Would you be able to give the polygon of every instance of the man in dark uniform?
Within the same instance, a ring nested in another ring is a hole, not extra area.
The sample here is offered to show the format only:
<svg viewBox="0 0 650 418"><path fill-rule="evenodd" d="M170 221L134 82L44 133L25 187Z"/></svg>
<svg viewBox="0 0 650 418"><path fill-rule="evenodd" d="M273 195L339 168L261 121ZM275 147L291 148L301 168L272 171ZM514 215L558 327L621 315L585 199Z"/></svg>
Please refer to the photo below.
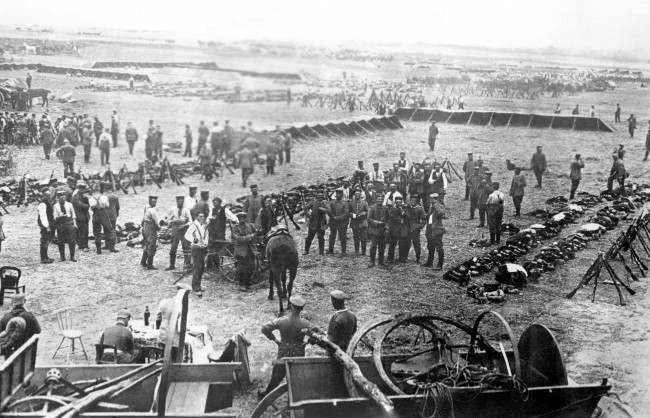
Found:
<svg viewBox="0 0 650 418"><path fill-rule="evenodd" d="M487 209L486 207L487 220L490 236L490 244L500 244L501 227L504 210L504 197L503 193L499 191L499 182L494 182L492 186L493 190L487 200Z"/></svg>
<svg viewBox="0 0 650 418"><path fill-rule="evenodd" d="M181 244L184 260L184 269L185 271L189 270L191 262L190 251L190 243L185 240L184 236L192 219L189 209L185 207L185 198L183 195L176 196L176 207L172 208L167 218L167 220L171 228L171 245L169 255L169 265L165 270L175 270L175 264L179 243Z"/></svg>
<svg viewBox="0 0 650 418"><path fill-rule="evenodd" d="M545 172L547 168L546 156L542 152L542 147L537 145L537 151L533 155L531 159L531 168L535 176L538 184L534 187L541 189L542 187L542 177Z"/></svg>
<svg viewBox="0 0 650 418"><path fill-rule="evenodd" d="M235 243L234 247L234 251L236 266L236 273L238 282L241 290L248 290L250 286L250 278L254 269L254 255L252 251L251 245L255 235L254 226L246 221L246 214L242 213L237 214L239 222L231 231L232 238Z"/></svg>
<svg viewBox="0 0 650 418"><path fill-rule="evenodd" d="M26 310L24 306L26 302L26 297L25 293L18 293L13 295L12 300L12 310L3 315L3 316L0 320L0 329L5 330L9 321L15 317L20 317L25 320L26 326L25 330L15 343L15 350L21 346L34 335L41 333L41 328L39 323L34 314Z"/></svg>
<svg viewBox="0 0 650 418"><path fill-rule="evenodd" d="M473 220L475 217L475 213L478 206L479 190L479 186L481 182L481 177L479 173L479 167L474 165L473 173L470 177L468 184L470 188L470 209L469 220Z"/></svg>
<svg viewBox="0 0 650 418"><path fill-rule="evenodd" d="M375 260L378 253L378 262L379 266L384 266L384 257L386 241L386 232L387 226L388 208L383 206L384 197L382 192L378 192L375 204L369 209L368 218L368 233L371 239L370 254L370 263L368 267L370 268L375 266Z"/></svg>
<svg viewBox="0 0 650 418"><path fill-rule="evenodd" d="M628 123L628 131L630 135L630 139L634 137L634 133L637 127L637 121L634 115L632 114L629 115L631 116L627 119Z"/></svg>
<svg viewBox="0 0 650 418"><path fill-rule="evenodd" d="M525 176L521 172L521 168L516 167L514 171L514 175L511 183L511 187L509 193L513 200L513 203L515 207L515 217L520 217L521 211L521 206L525 192L526 182Z"/></svg>
<svg viewBox="0 0 650 418"><path fill-rule="evenodd" d="M186 157L192 157L192 140L193 142L192 135L190 125L186 124L185 127L185 147L183 156Z"/></svg>
<svg viewBox="0 0 650 418"><path fill-rule="evenodd" d="M387 260L388 263L394 263L395 246L399 243L399 249L398 262L405 262L408 254L408 223L407 216L402 197L396 197L394 201L394 207L390 208L388 212L389 238L389 244Z"/></svg>
<svg viewBox="0 0 650 418"><path fill-rule="evenodd" d="M615 123L620 123L621 121L621 116L620 118L621 112L620 104L617 103L616 106L615 115L614 113Z"/></svg>
<svg viewBox="0 0 650 418"><path fill-rule="evenodd" d="M61 261L65 261L65 244L68 244L70 257L70 261L77 262L75 256L77 227L76 222L76 215L72 204L66 200L66 193L63 189L56 192L58 200L53 207L53 215L56 226L58 244Z"/></svg>
<svg viewBox="0 0 650 418"><path fill-rule="evenodd" d="M43 148L44 156L45 154L45 159L50 160L50 155L52 148L53 143L54 145L54 133L51 126L48 121L46 125L41 129L40 134L40 141Z"/></svg>
<svg viewBox="0 0 650 418"><path fill-rule="evenodd" d="M225 239L226 229L228 221L238 224L238 218L226 207L222 205L222 198L216 197L212 200L213 204L211 215L208 220L208 231L209 235L208 254L206 258L206 267L209 268L213 267L220 268L220 263L225 247Z"/></svg>
<svg viewBox="0 0 650 418"><path fill-rule="evenodd" d="M430 126L429 129L428 141L429 147L431 152L433 152L435 148L435 145L439 131L436 125L436 121L432 121Z"/></svg>
<svg viewBox="0 0 650 418"><path fill-rule="evenodd" d="M255 223L260 210L262 206L262 197L258 191L258 187L255 183L249 186L251 193L250 195L246 197L242 204L243 204L243 211L246 215L246 221L251 224Z"/></svg>
<svg viewBox="0 0 650 418"><path fill-rule="evenodd" d="M443 225L443 220L445 216L445 209L439 195L434 193L430 195L431 204L427 216L425 234L427 242L428 257L423 267L432 267L435 256L434 252L438 252L438 261L436 270L441 270L444 262L444 252L442 239L445 232Z"/></svg>
<svg viewBox="0 0 650 418"><path fill-rule="evenodd" d="M310 250L311 244L314 238L317 237L320 256L324 254L324 247L325 243L324 236L327 225L327 202L325 201L323 192L319 191L314 199L305 209L303 214L308 221L308 233L305 242L303 255L308 255Z"/></svg>
<svg viewBox="0 0 650 418"><path fill-rule="evenodd" d="M76 214L78 230L77 235L78 244L80 250L84 250L88 249L89 223L90 218L89 209L90 208L88 196L87 195L88 191L86 183L82 180L77 182L77 189L72 196L72 203Z"/></svg>
<svg viewBox="0 0 650 418"><path fill-rule="evenodd" d="M206 220L208 218L210 213L209 192L204 190L200 192L200 200L198 200L196 204L191 211L192 218L193 220L197 218L198 214L203 214Z"/></svg>
<svg viewBox="0 0 650 418"><path fill-rule="evenodd" d="M160 228L161 222L156 208L158 196L149 195L148 206L145 207L143 219L143 229L144 249L141 261L141 265L148 270L153 270L157 269L152 265L157 248L157 244L158 232Z"/></svg>
<svg viewBox="0 0 650 418"><path fill-rule="evenodd" d="M101 254L101 239L104 238L106 247L110 249L114 249L116 239L115 230L112 225L109 213L110 203L107 196L104 193L104 183L100 183L100 193L96 196L92 196L89 200L89 204L93 211L93 219L92 217L93 234L95 238L95 245L97 254Z"/></svg>
<svg viewBox="0 0 650 418"><path fill-rule="evenodd" d="M210 133L208 127L206 126L204 121L200 121L200 125L198 129L198 143L197 147L196 154L199 155L202 148L206 146L207 140Z"/></svg>
<svg viewBox="0 0 650 418"><path fill-rule="evenodd" d="M104 329L100 337L98 344L102 344L114 346L117 350L117 358L116 362L120 364L137 363L141 362L141 354L134 346L134 338L129 327L129 321L131 317L130 313L123 308L118 312L115 324ZM115 355L114 350L108 350L101 353L100 357L96 359L97 363L101 361L109 362L114 360L113 356Z"/></svg>
<svg viewBox="0 0 650 418"><path fill-rule="evenodd" d="M290 308L289 315L278 318L268 323L264 324L261 330L262 334L278 345L277 359L288 357L305 357L304 329L314 329L310 322L300 317L300 315L306 303L304 299L298 295L292 295L289 300ZM275 364L273 368L271 379L265 391L258 391L258 395L260 399L264 397L281 383L284 378L286 373L284 364ZM280 334L280 340L272 333L277 329Z"/></svg>
<svg viewBox="0 0 650 418"><path fill-rule="evenodd" d="M576 192L580 183L582 174L581 173L585 165L582 159L580 154L576 154L574 160L570 166L570 173L569 177L571 181L570 195L569 199L573 200Z"/></svg>
<svg viewBox="0 0 650 418"><path fill-rule="evenodd" d="M420 240L421 230L424 225L425 212L417 200L419 200L417 196L411 196L410 203L406 208L409 233L408 241L409 245L413 245L417 263L419 264L421 253L421 242Z"/></svg>
<svg viewBox="0 0 650 418"><path fill-rule="evenodd" d="M357 329L357 317L349 311L345 306L345 300L347 299L347 295L343 292L339 290L334 290L330 292L332 306L335 311L334 315L331 317L328 328L327 337L329 341L339 346L343 351L347 350L350 341Z"/></svg>
<svg viewBox="0 0 650 418"><path fill-rule="evenodd" d="M109 190L106 194L108 201L109 205L107 211L109 221L114 232L115 233L117 225L117 218L119 217L120 209L119 198L114 192L112 183L106 181L105 186L105 190ZM116 239L111 241L110 246L107 242L105 247L114 253L119 251L115 249Z"/></svg>
<svg viewBox="0 0 650 418"><path fill-rule="evenodd" d="M485 222L487 203L488 196L492 193L493 189L492 188L491 172L485 172L485 178L481 179L478 188L478 200L479 222L479 227L485 227Z"/></svg>
<svg viewBox="0 0 650 418"><path fill-rule="evenodd" d="M355 254L359 254L359 247L361 247L361 254L366 255L367 236L368 226L367 218L368 210L368 203L364 200L361 199L361 190L356 188L353 199L350 202L350 225L353 235Z"/></svg>
<svg viewBox="0 0 650 418"><path fill-rule="evenodd" d="M463 167L464 176L466 185L465 192L465 196L464 200L466 201L469 199L471 190L471 178L474 174L474 168L476 164L473 158L473 153L467 153L468 160L464 162Z"/></svg>
<svg viewBox="0 0 650 418"><path fill-rule="evenodd" d="M341 249L341 254L343 257L346 253L347 232L349 217L349 203L343 200L343 188L338 188L335 193L336 195L335 199L330 202L328 210L328 214L330 218L330 230L328 254L333 254L334 250L334 246L338 233Z"/></svg>

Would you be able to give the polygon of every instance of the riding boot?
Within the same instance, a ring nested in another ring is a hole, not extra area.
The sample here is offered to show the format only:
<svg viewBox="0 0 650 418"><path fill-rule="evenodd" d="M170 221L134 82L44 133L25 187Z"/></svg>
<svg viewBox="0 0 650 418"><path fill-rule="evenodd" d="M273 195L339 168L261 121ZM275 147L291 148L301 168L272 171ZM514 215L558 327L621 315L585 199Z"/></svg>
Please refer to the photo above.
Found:
<svg viewBox="0 0 650 418"><path fill-rule="evenodd" d="M489 233L490 237L490 245L494 244L495 242L495 233L494 231L490 231Z"/></svg>
<svg viewBox="0 0 650 418"><path fill-rule="evenodd" d="M362 241L361 242L361 251L362 255L366 255L367 242L364 240Z"/></svg>
<svg viewBox="0 0 650 418"><path fill-rule="evenodd" d="M70 255L70 260L74 262L75 260L76 262L75 255L75 245L74 243L70 243L69 245L68 243Z"/></svg>
<svg viewBox="0 0 650 418"><path fill-rule="evenodd" d="M150 254L148 254L146 268L149 270L156 270L156 269L153 265L154 253Z"/></svg>
<svg viewBox="0 0 650 418"><path fill-rule="evenodd" d="M170 257L169 266L164 270L168 271L176 269L175 268L175 266L176 254L170 254L169 259Z"/></svg>
<svg viewBox="0 0 650 418"><path fill-rule="evenodd" d="M141 261L140 263L142 267L147 267L147 252L148 251L144 250L142 256ZM99 249L98 251L100 251Z"/></svg>
<svg viewBox="0 0 650 418"><path fill-rule="evenodd" d="M438 254L438 259L437 268L441 270L444 262L444 250L442 247L437 250Z"/></svg>
<svg viewBox="0 0 650 418"><path fill-rule="evenodd" d="M415 249L414 250L416 258L416 262L419 264L421 256L421 248L418 246L417 246L413 248Z"/></svg>
<svg viewBox="0 0 650 418"><path fill-rule="evenodd" d="M358 240L355 240L354 243L354 248L355 254L358 254L359 252L359 244L360 244Z"/></svg>
<svg viewBox="0 0 650 418"><path fill-rule="evenodd" d="M309 253L311 243L307 238L305 239L304 250L303 255L308 255Z"/></svg>
<svg viewBox="0 0 650 418"><path fill-rule="evenodd" d="M65 261L65 245L63 244L59 244L58 247L59 247L60 259L61 261Z"/></svg>
<svg viewBox="0 0 650 418"><path fill-rule="evenodd" d="M269 278L269 291L268 300L273 300L274 294L274 282L272 277L270 273ZM281 298L281 295L278 296Z"/></svg>

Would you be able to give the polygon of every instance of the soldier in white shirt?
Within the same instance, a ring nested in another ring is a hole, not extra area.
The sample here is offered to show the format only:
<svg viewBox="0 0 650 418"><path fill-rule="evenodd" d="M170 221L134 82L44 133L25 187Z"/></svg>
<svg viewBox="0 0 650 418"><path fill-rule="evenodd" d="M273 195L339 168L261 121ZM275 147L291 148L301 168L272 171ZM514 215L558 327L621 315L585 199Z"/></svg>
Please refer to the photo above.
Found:
<svg viewBox="0 0 650 418"><path fill-rule="evenodd" d="M192 290L196 293L197 296L201 297L204 289L201 286L202 275L204 274L205 262L209 240L209 233L207 224L204 213L200 212L196 216L196 220L190 224L185 235L185 240L191 243L191 248L193 263Z"/></svg>
<svg viewBox="0 0 650 418"><path fill-rule="evenodd" d="M165 268L168 271L175 269L175 263L177 255L177 251L179 243L181 244L184 260L184 270L186 271L191 267L190 244L184 237L185 234L191 221L191 216L190 209L185 206L185 197L180 195L176 197L176 206L170 210L167 220L171 227L172 238L169 256L169 267Z"/></svg>
<svg viewBox="0 0 650 418"><path fill-rule="evenodd" d="M198 201L196 194L198 189L197 186L191 186L190 185L189 190L187 197L186 195L184 201L185 208L187 208L190 212L191 213L194 207Z"/></svg>
<svg viewBox="0 0 650 418"><path fill-rule="evenodd" d="M160 228L161 222L156 207L158 196L150 195L148 205L145 209L142 223L143 227L144 249L141 261L141 265L148 270L153 270L157 269L153 265L153 261L157 247L158 232Z"/></svg>
<svg viewBox="0 0 650 418"><path fill-rule="evenodd" d="M72 204L66 200L66 192L60 189L57 193L58 202L53 205L53 216L57 229L58 244L60 256L60 261L65 261L65 244L67 243L69 247L70 257L71 261L76 262L75 256L76 236L77 227L76 224L76 215Z"/></svg>

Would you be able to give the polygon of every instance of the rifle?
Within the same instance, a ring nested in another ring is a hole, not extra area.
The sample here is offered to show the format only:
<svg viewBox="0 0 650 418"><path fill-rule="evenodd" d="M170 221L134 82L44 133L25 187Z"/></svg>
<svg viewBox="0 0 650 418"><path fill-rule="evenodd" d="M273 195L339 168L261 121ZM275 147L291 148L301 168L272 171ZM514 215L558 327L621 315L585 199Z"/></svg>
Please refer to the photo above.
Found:
<svg viewBox="0 0 650 418"><path fill-rule="evenodd" d="M160 183L155 179L149 170L150 169L145 168L145 171L153 182L156 184L159 189L162 189L162 187Z"/></svg>
<svg viewBox="0 0 650 418"><path fill-rule="evenodd" d="M4 210L5 214L9 215L9 212L6 207L4 203L1 199L0 197L0 208L2 208Z"/></svg>
<svg viewBox="0 0 650 418"><path fill-rule="evenodd" d="M220 157L219 161L222 162L223 166L231 173L229 174L235 174L235 173L227 164L224 158L222 157Z"/></svg>

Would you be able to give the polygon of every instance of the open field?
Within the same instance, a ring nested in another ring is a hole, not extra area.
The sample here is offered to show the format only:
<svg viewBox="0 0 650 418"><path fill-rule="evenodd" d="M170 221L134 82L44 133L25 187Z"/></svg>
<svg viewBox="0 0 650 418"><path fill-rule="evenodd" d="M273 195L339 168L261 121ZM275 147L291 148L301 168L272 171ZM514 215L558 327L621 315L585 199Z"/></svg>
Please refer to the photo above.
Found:
<svg viewBox="0 0 650 418"><path fill-rule="evenodd" d="M586 289L567 302L563 297L578 281L599 250L605 249L615 236L613 232L592 243L573 260L507 300L503 305L478 305L460 288L412 262L387 270L366 268L367 258L311 255L301 258L295 290L307 298L306 317L325 328L331 312L328 294L335 287L351 295L350 307L362 323L382 314L391 314L409 310L434 312L468 322L487 307L504 314L518 336L530 322L541 322L554 330L566 359L569 375L580 383L595 382L606 376L623 399L639 410L650 407L647 363L638 363L650 350L649 328L650 296L647 279L633 285L638 292L625 307L616 306L614 289L600 289L595 305L587 301ZM174 273L142 270L139 265L140 250L120 245L118 254L80 253L78 263L39 264L36 206L9 208L12 214L5 217L5 240L0 257L1 263L21 267L29 296L29 308L37 314L44 330L40 344L39 363L67 361L49 359L59 341L52 311L70 306L89 349L120 307L128 307L137 319L141 317L145 306L156 307L160 299L174 294ZM636 113L641 127L632 141L628 138L624 124L615 125L618 131L612 134L553 130L491 128L442 124L434 158L448 158L460 167L468 151L483 158L506 192L513 174L505 169L506 157L519 165L527 165L536 145L543 145L550 166L542 191L527 187L522 212L544 207L546 198L569 193L568 166L575 152L581 153L586 163L580 190L596 193L603 188L611 163L610 153L621 142L627 149L626 165L632 181L649 183L648 164L641 162L646 121L650 116L650 96L636 86L628 85L610 92L584 94L560 99L565 110L580 102L583 111L594 103L601 118L612 123L614 103L621 102L624 115ZM284 104L235 104L175 98L161 98L123 93L96 93L72 88L87 81L81 79L36 73L33 84L61 92L73 91L79 102L70 104L51 103L51 113L87 113L106 122L112 109L118 110L123 125L131 120L142 135L149 118L161 125L167 141L181 140L185 122L196 129L199 120L211 121L230 119L236 127L250 120L259 128L360 116L360 113L335 112ZM389 166L403 150L410 161L431 157L426 142L427 124L406 122L405 129L360 137L295 142L291 164L276 167L277 176L265 177L261 166L250 179L260 185L261 193L283 190L292 186L351 174L358 159ZM265 287L249 293L240 293L233 284L210 277L204 279L205 294L202 299L192 298L189 322L208 325L217 345L236 332L243 329L253 344L250 350L253 377L257 383L267 382L276 347L259 333L260 326L276 316L278 301L267 301ZM445 199L449 215L445 239L446 267L482 251L467 246L469 240L488 231L476 227L476 221L467 221L469 202L463 202L464 184L454 180ZM186 190L168 183L161 192L153 186L138 190L138 195L120 195L122 209L118 223L139 222L147 193L160 194L159 207L171 208L174 196ZM535 101L467 97L466 108L549 112L558 100L546 98ZM54 168L59 176L63 170L56 160L45 161L39 148L21 149L16 175L30 172L39 177L47 177ZM239 173L206 184L198 179L184 180L231 201L248 192L240 187ZM136 144L136 157L129 157L122 137L119 148L110 150L114 167L134 166L145 157L143 140ZM508 200L504 221L526 226L535 221L531 218L512 219L514 208ZM237 400L245 414L255 405L254 390ZM154 264L160 269L166 267L168 246L160 246ZM98 152L94 149L91 164L81 164L84 173L100 169ZM294 232L301 251L305 232ZM23 76L14 72L0 74L0 78ZM56 247L50 246L50 257L58 259ZM256 70L273 70L262 61ZM161 60L196 58L157 56ZM83 356L76 355L68 361L83 362ZM527 179L531 186L535 179L529 172ZM114 59L127 59L125 52ZM285 61L276 67L290 67ZM183 158L171 154L172 161ZM310 63L315 69L323 63Z"/></svg>

